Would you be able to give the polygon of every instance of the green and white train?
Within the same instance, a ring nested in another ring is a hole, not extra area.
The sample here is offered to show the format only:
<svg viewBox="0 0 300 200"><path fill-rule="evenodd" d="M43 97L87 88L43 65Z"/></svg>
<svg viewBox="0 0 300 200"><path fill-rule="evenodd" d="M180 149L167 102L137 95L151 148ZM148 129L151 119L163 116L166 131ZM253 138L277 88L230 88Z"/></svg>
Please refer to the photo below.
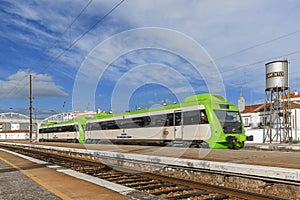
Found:
<svg viewBox="0 0 300 200"><path fill-rule="evenodd" d="M81 118L71 121L59 123L53 123L49 122L41 126L39 130L39 141L64 141L84 143L107 143L122 144L173 145L178 145L230 149L242 148L245 141L253 139L246 136L244 128L238 108L223 97L219 95L209 94L201 94L188 97L179 104L173 104L155 108L139 110L124 113L114 114L102 113L98 114L93 118Z"/></svg>

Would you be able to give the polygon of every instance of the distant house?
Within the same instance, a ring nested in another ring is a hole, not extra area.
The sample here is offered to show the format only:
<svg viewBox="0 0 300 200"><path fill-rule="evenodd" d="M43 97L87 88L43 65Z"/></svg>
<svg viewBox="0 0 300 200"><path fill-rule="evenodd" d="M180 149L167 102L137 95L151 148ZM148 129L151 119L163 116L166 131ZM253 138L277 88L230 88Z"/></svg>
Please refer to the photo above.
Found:
<svg viewBox="0 0 300 200"><path fill-rule="evenodd" d="M29 117L25 115L23 115L19 113L7 112L9 113L0 113L0 140L26 140L30 138L29 132L30 126L29 121ZM33 132L32 139L36 138L37 129L37 125L35 122L33 125Z"/></svg>
<svg viewBox="0 0 300 200"><path fill-rule="evenodd" d="M262 137L264 127L266 120L264 113L264 104L257 104L253 105L249 105L245 106L245 109L241 111L241 114L244 125L246 129L246 134L249 135L254 135L254 142L264 142L262 141L263 135ZM294 140L300 140L300 94L297 92L293 93L293 91L290 95L291 101L291 119L292 135Z"/></svg>

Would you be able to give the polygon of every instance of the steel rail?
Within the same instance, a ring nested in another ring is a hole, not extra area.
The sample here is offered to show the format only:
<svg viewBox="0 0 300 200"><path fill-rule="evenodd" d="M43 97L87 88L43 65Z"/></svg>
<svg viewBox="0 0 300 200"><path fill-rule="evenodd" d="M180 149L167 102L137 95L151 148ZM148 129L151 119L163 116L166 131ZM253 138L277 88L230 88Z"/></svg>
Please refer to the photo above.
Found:
<svg viewBox="0 0 300 200"><path fill-rule="evenodd" d="M175 184L182 186L185 186L191 189L195 189L212 192L219 193L223 196L225 200L226 195L246 199L255 199L262 200L269 199L280 200L284 199L284 198L271 195L241 190L240 189L230 188L225 186L215 185L207 183L192 180L188 180L181 178L171 177L166 175L160 174L153 172L146 172L139 170L129 169L125 167L115 166L106 167L108 166L104 167L104 171L112 168L124 171L127 173L139 173L139 175L149 179L143 179L146 183L150 179L156 180L160 183L163 182ZM98 162L90 160L85 160L81 158L75 157L70 157L70 155L59 155L58 157L58 152L51 150L51 152L47 151L47 154L44 149L43 151L31 148L24 147L22 148L20 147L13 146L9 149L22 149L21 154L24 150L42 154L49 156L52 154L57 158L64 160L61 162L76 160L83 164L95 166L104 165ZM93 168L86 170L82 166L82 171L88 174L96 176L99 174L101 179L101 170L98 172ZM135 184L135 180L131 180L129 181L123 181L125 184L126 182L129 188L131 183ZM185 170L185 169L192 170L186 167L180 168L178 166L175 168ZM190 195L195 195L198 193L196 192L193 194L191 193ZM117 175L112 174L113 177ZM170 199L176 198L175 196ZM216 173L215 171L210 173ZM254 179L256 177L250 177ZM158 195L161 192L157 192ZM202 192L198 192L199 195ZM186 194L187 198L189 194ZM167 167L172 167L171 165ZM197 171L196 169L192 171ZM119 183L122 184L122 181ZM139 163L142 161L138 161Z"/></svg>

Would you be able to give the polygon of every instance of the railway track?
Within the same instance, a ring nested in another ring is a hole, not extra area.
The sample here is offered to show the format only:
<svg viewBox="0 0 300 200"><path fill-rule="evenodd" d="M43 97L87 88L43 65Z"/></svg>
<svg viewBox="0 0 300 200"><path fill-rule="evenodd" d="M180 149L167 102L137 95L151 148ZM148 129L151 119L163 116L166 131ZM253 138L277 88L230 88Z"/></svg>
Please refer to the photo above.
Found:
<svg viewBox="0 0 300 200"><path fill-rule="evenodd" d="M133 170L119 168L119 169L111 167L95 161L71 157L64 155L60 155L57 153L51 153L31 148L17 147L15 146L1 145L2 148L25 155L57 165L106 180L112 182L147 193L154 199L187 199L191 200L196 199L218 200L225 199L283 199L278 197L251 192L220 186L213 185L190 180L185 180L178 178L169 177L165 175Z"/></svg>

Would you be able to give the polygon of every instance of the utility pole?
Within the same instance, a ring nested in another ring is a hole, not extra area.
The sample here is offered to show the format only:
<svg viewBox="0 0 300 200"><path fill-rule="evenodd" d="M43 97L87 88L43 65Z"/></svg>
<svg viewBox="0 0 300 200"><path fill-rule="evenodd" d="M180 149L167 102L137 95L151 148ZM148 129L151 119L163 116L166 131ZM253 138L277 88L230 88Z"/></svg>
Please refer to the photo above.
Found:
<svg viewBox="0 0 300 200"><path fill-rule="evenodd" d="M29 102L30 106L29 104L30 116L30 122L29 133L29 137L31 143L32 141L32 134L33 130L32 117L33 113L32 102L33 97L32 96L32 74L30 74L30 80L29 95Z"/></svg>

